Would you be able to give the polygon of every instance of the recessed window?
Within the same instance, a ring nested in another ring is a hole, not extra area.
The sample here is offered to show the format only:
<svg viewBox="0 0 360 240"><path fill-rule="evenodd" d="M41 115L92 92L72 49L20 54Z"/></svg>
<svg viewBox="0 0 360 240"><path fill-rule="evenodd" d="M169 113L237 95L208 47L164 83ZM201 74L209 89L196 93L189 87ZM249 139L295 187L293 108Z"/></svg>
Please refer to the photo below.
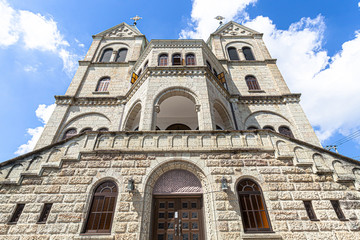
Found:
<svg viewBox="0 0 360 240"><path fill-rule="evenodd" d="M283 135L287 136L291 138L294 138L293 134L289 127L285 126L280 126L279 129L279 133Z"/></svg>
<svg viewBox="0 0 360 240"><path fill-rule="evenodd" d="M100 79L98 83L96 88L96 92L105 92L109 89L108 88L110 82L110 78L108 77Z"/></svg>
<svg viewBox="0 0 360 240"><path fill-rule="evenodd" d="M116 185L112 181L107 181L100 184L95 190L93 196L92 201L87 220L86 226L84 232L87 233L110 233L113 219L115 211L116 198L118 193Z"/></svg>
<svg viewBox="0 0 360 240"><path fill-rule="evenodd" d="M77 134L77 130L74 128L70 128L72 129L68 129L64 134L62 140L63 138L63 140L71 137L76 135Z"/></svg>
<svg viewBox="0 0 360 240"><path fill-rule="evenodd" d="M100 62L110 62L111 57L113 52L113 49L109 48L107 49L105 49L101 57Z"/></svg>
<svg viewBox="0 0 360 240"><path fill-rule="evenodd" d="M245 80L249 90L260 90L260 88L259 84L257 80L254 76L250 75L249 75L245 77Z"/></svg>
<svg viewBox="0 0 360 240"><path fill-rule="evenodd" d="M179 54L174 54L172 58L172 65L182 65L181 62L182 62L181 57L181 55Z"/></svg>
<svg viewBox="0 0 360 240"><path fill-rule="evenodd" d="M316 216L313 208L312 203L311 201L303 201L304 203L305 208L308 216L310 220L315 221L317 221L318 220Z"/></svg>
<svg viewBox="0 0 360 240"><path fill-rule="evenodd" d="M250 126L246 129L249 130L256 130L259 129L255 126Z"/></svg>
<svg viewBox="0 0 360 240"><path fill-rule="evenodd" d="M191 130L191 128L184 124L178 123L177 124L173 124L167 127L166 130Z"/></svg>
<svg viewBox="0 0 360 240"><path fill-rule="evenodd" d="M99 128L98 131L103 132L109 131L109 129L105 127L103 128Z"/></svg>
<svg viewBox="0 0 360 240"><path fill-rule="evenodd" d="M228 50L228 52L230 60L240 60L236 49L235 47L230 47L226 50Z"/></svg>
<svg viewBox="0 0 360 240"><path fill-rule="evenodd" d="M265 126L262 128L265 130L275 131L275 129L271 126L267 126L269 125Z"/></svg>
<svg viewBox="0 0 360 240"><path fill-rule="evenodd" d="M87 132L88 131L92 131L92 128L88 127L89 128L85 128L80 131L80 133Z"/></svg>
<svg viewBox="0 0 360 240"><path fill-rule="evenodd" d="M125 62L126 57L128 50L125 48L123 48L119 50L117 54L116 61L117 62Z"/></svg>
<svg viewBox="0 0 360 240"><path fill-rule="evenodd" d="M167 66L168 59L168 55L167 54L163 54L159 56L159 58L158 65L161 66Z"/></svg>
<svg viewBox="0 0 360 240"><path fill-rule="evenodd" d="M239 198L240 207L242 218L244 230L246 232L266 232L271 231L271 227L265 203L262 192L258 184L253 181L249 179L246 179L239 182L237 189Z"/></svg>
<svg viewBox="0 0 360 240"><path fill-rule="evenodd" d="M46 223L47 220L51 210L52 204L53 203L46 203L43 208L41 214L37 223Z"/></svg>
<svg viewBox="0 0 360 240"><path fill-rule="evenodd" d="M186 65L196 65L195 60L195 55L193 54L187 54L186 57Z"/></svg>
<svg viewBox="0 0 360 240"><path fill-rule="evenodd" d="M242 50L246 60L255 60L254 56L252 52L251 48L247 47L243 47Z"/></svg>
<svg viewBox="0 0 360 240"><path fill-rule="evenodd" d="M16 208L9 222L10 224L14 224L17 223L25 206L25 204L18 204L17 203Z"/></svg>
<svg viewBox="0 0 360 240"><path fill-rule="evenodd" d="M146 61L143 68L145 70L148 66L148 62L150 61Z"/></svg>
<svg viewBox="0 0 360 240"><path fill-rule="evenodd" d="M337 215L339 219L340 220L345 221L343 220L347 220L344 215L341 209L340 204L338 200L331 200L331 203L333 207L335 212Z"/></svg>

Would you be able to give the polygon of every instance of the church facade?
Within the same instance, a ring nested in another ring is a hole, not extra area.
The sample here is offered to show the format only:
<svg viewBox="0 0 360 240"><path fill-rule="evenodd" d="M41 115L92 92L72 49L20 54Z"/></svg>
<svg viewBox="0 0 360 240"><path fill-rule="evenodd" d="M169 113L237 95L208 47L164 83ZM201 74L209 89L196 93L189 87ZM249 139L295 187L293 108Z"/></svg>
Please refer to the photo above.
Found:
<svg viewBox="0 0 360 240"><path fill-rule="evenodd" d="M93 36L93 41L84 60L79 61L79 67L65 95L55 96L56 107L37 144L34 151L4 162L0 164L0 239L154 239L158 240L253 239L360 239L360 162L323 149L299 103L301 94L291 93L262 39L262 34L234 22L230 22L219 27L207 40L147 40L135 25L121 24Z"/></svg>

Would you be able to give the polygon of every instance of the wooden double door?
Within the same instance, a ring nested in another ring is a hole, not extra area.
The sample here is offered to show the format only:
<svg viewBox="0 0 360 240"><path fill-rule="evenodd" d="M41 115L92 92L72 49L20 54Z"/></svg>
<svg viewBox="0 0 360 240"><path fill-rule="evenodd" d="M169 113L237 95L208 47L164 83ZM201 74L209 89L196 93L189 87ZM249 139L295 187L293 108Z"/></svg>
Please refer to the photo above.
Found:
<svg viewBox="0 0 360 240"><path fill-rule="evenodd" d="M202 196L181 196L177 197L169 196L155 196L154 199L153 235L153 240L203 240L204 238L203 230L202 205Z"/></svg>

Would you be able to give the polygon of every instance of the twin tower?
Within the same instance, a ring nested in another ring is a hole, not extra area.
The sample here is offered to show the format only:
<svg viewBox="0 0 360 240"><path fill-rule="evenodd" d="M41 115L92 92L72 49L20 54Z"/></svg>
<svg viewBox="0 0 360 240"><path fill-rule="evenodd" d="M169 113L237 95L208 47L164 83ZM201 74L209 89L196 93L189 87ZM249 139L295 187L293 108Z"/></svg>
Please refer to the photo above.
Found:
<svg viewBox="0 0 360 240"><path fill-rule="evenodd" d="M65 95L56 96L56 107L33 152L23 155L0 164L0 239L142 239L173 240L235 239L356 239L360 233L360 165L357 161L323 149L300 105L300 94L291 93L262 39L262 34L234 22L230 22L219 27L207 40L147 40L135 25L123 23L96 35L84 60L79 61L79 67Z"/></svg>

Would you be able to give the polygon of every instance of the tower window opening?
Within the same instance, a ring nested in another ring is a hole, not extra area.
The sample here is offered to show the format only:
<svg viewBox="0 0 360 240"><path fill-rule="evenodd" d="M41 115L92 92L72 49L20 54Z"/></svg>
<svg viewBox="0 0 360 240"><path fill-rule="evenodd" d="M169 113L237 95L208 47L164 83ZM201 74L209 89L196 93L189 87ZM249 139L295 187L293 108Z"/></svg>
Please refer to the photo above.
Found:
<svg viewBox="0 0 360 240"><path fill-rule="evenodd" d="M247 85L249 90L260 90L260 88L259 84L257 80L254 76L248 75L250 76L246 76L245 79Z"/></svg>
<svg viewBox="0 0 360 240"><path fill-rule="evenodd" d="M11 224L16 224L18 221L25 206L25 204L17 204L16 208L9 222Z"/></svg>
<svg viewBox="0 0 360 240"><path fill-rule="evenodd" d="M236 49L235 47L229 47L228 50L228 52L230 60L240 60Z"/></svg>
<svg viewBox="0 0 360 240"><path fill-rule="evenodd" d="M255 60L254 56L252 52L251 48L247 47L243 47L242 50L246 60Z"/></svg>
<svg viewBox="0 0 360 240"><path fill-rule="evenodd" d="M100 62L110 62L111 57L113 52L113 49L109 48L104 50L100 60Z"/></svg>
<svg viewBox="0 0 360 240"><path fill-rule="evenodd" d="M69 138L76 135L77 134L77 130L74 128L70 128L72 129L68 129L64 134L62 140Z"/></svg>
<svg viewBox="0 0 360 240"><path fill-rule="evenodd" d="M117 55L116 62L125 62L126 57L128 50L125 48L123 48L119 50Z"/></svg>
<svg viewBox="0 0 360 240"><path fill-rule="evenodd" d="M196 65L195 60L195 55L193 54L187 54L186 57L186 65Z"/></svg>
<svg viewBox="0 0 360 240"><path fill-rule="evenodd" d="M264 126L263 129L266 130L275 131L275 130L272 126L266 125L268 126Z"/></svg>
<svg viewBox="0 0 360 240"><path fill-rule="evenodd" d="M291 138L294 138L294 136L292 132L289 127L285 126L280 126L279 129L279 133L283 135L287 136Z"/></svg>
<svg viewBox="0 0 360 240"><path fill-rule="evenodd" d="M339 219L340 220L344 221L345 220L346 220L345 216L342 210L341 209L340 204L338 200L332 200L330 201L333 207L335 212Z"/></svg>
<svg viewBox="0 0 360 240"><path fill-rule="evenodd" d="M175 65L182 65L181 62L181 55L179 54L174 54L172 58L172 64Z"/></svg>
<svg viewBox="0 0 360 240"><path fill-rule="evenodd" d="M158 65L161 66L167 66L168 60L168 56L167 54L163 54L159 56L159 60Z"/></svg>
<svg viewBox="0 0 360 240"><path fill-rule="evenodd" d="M98 83L96 88L96 92L105 92L109 89L108 88L110 82L110 78L108 77L100 79Z"/></svg>
<svg viewBox="0 0 360 240"><path fill-rule="evenodd" d="M303 201L307 214L310 220L315 221L317 221L318 220L316 216L313 208L312 203L311 201Z"/></svg>

